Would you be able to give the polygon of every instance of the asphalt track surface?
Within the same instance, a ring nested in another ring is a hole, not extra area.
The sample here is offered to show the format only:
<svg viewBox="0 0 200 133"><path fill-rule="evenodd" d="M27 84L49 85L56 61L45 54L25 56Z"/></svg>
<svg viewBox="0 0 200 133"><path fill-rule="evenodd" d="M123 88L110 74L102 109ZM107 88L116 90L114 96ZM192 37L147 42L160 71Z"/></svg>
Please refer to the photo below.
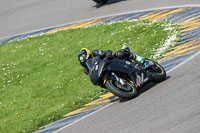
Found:
<svg viewBox="0 0 200 133"><path fill-rule="evenodd" d="M161 83L157 84L152 84L140 90L140 95L136 98L128 101L124 100L120 100L116 102L110 104L106 107L91 115L81 120L67 126L56 132L57 133L68 133L66 132L75 133L132 133L130 132L139 133L199 133L200 129L200 72L200 51L198 51L185 62L181 63L178 67L168 71L168 79Z"/></svg>
<svg viewBox="0 0 200 133"><path fill-rule="evenodd" d="M198 0L139 0L128 0L120 1L114 4L113 2L118 0L110 0L109 4L99 8L94 7L95 3L91 0L32 0L0 0L0 39L29 32L56 26L57 25L62 25L75 22L93 18L104 16L108 16L121 13L130 12L141 10L146 10L154 8L172 7L176 6L193 5L199 5L200 1Z"/></svg>
<svg viewBox="0 0 200 133"><path fill-rule="evenodd" d="M195 133L200 131L200 97L200 72L200 55L196 56L196 57L180 67L169 73L169 77L166 81L159 84L148 86L141 90L142 92L139 97L128 101L121 100L112 104L89 116L84 119L70 125L57 132L70 132L74 133L79 132L92 133L113 132L124 133L128 132L153 133L167 132L182 133ZM115 14L155 8L169 7L200 4L200 0L194 0L190 1L186 0L178 0L174 1L170 0L158 0L154 1L140 0L127 0L107 5L97 9L94 7L94 3L90 0L62 0L58 1L54 0L34 0L30 1L22 0L20 2L16 0L0 0L0 38L2 38L50 27L54 27L56 25L63 25L92 18L103 16L108 16Z"/></svg>

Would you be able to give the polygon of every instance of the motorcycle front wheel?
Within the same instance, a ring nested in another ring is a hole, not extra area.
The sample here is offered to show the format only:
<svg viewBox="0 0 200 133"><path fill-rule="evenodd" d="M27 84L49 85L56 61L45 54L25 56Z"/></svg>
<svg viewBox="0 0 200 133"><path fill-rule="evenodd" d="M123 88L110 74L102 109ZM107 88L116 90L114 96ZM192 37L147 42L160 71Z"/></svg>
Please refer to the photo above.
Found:
<svg viewBox="0 0 200 133"><path fill-rule="evenodd" d="M120 84L116 82L118 81L112 80L107 80L105 84L106 88L112 93L117 96L121 98L127 99L131 99L135 97L136 97L137 93L137 91L135 87L129 82L127 80L125 86L124 84L123 87L127 87L122 89L122 86L122 85L118 85Z"/></svg>
<svg viewBox="0 0 200 133"><path fill-rule="evenodd" d="M166 72L164 68L158 63L153 61L154 63L154 65L150 67L150 68L149 72L152 72L152 82L157 83L159 83L165 80L166 78ZM151 61L153 60L147 59Z"/></svg>

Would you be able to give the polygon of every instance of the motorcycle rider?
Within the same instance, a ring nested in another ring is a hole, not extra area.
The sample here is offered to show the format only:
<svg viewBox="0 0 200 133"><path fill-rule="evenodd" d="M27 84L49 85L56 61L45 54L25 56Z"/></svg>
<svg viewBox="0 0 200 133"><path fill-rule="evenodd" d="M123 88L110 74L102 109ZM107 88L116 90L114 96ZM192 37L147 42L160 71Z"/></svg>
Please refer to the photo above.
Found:
<svg viewBox="0 0 200 133"><path fill-rule="evenodd" d="M110 50L103 51L101 50L95 50L92 52L91 52L86 48L82 48L78 54L78 59L80 63L84 68L84 71L88 76L89 72L89 71L86 65L87 60L96 56L100 56L98 57L103 58L105 57L108 58L112 57L112 51ZM129 48L127 47L129 46L125 46L120 50L118 50L118 51L114 53L114 56L120 59L127 59L125 60L129 61L133 60L141 64L143 63L143 60L144 58L137 55L133 53L131 53Z"/></svg>

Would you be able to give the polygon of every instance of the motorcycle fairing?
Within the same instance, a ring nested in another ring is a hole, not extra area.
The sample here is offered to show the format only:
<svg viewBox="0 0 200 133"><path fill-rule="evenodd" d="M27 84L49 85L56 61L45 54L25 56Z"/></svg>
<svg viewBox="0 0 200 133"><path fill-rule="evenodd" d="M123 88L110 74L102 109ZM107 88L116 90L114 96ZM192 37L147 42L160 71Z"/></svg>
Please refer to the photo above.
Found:
<svg viewBox="0 0 200 133"><path fill-rule="evenodd" d="M106 66L105 70L108 71L118 73L124 73L128 75L131 75L132 74L134 70L134 67L131 62L129 65L126 60L118 59L119 58L115 58L111 60Z"/></svg>
<svg viewBox="0 0 200 133"><path fill-rule="evenodd" d="M127 63L127 61L125 60L120 59L116 58L109 60L111 61L106 62L98 57L98 56L87 60L86 65L88 67L89 71L89 76L91 81L94 85L98 85L99 78L100 80L103 75L102 74L103 71L112 73L110 72L118 73L124 75L124 74L128 76L129 76L133 73L134 69L135 69L133 64L131 63ZM112 76L108 78L116 79Z"/></svg>
<svg viewBox="0 0 200 133"><path fill-rule="evenodd" d="M87 60L86 65L88 67L89 71L89 75L91 82L95 85L97 85L99 78L100 80L101 74L105 65L105 61L100 59L98 56Z"/></svg>

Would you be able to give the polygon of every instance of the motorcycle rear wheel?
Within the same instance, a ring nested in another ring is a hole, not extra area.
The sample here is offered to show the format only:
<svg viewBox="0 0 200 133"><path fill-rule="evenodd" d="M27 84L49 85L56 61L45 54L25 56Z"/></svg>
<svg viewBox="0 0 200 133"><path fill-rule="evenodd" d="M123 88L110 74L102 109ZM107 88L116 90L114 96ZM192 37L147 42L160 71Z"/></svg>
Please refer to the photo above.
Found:
<svg viewBox="0 0 200 133"><path fill-rule="evenodd" d="M131 99L135 97L136 97L137 93L137 91L135 87L129 82L127 80L127 84L126 85L131 88L130 91L126 91L121 89L117 86L115 82L116 82L118 81L108 80L107 80L105 84L106 88L112 93L117 96L121 98L127 99Z"/></svg>

